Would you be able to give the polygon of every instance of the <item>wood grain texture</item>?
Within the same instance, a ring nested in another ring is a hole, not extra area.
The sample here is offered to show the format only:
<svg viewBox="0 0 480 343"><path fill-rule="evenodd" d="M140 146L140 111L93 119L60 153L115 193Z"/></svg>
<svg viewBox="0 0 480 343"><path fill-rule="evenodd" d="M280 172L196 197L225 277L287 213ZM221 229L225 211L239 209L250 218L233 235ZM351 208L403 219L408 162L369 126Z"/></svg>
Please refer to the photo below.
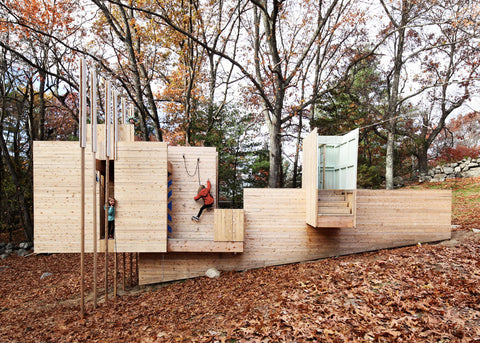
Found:
<svg viewBox="0 0 480 343"><path fill-rule="evenodd" d="M140 254L140 283L145 284L194 277L203 275L208 268L214 267L220 270L239 270L311 260L327 257L402 246L414 244L449 239L451 235L451 191L406 190L398 191L370 190L357 190L357 228L315 229L305 223L305 193L300 189L245 189L244 201L245 207L245 227L244 252L239 254L210 253Z"/></svg>
<svg viewBox="0 0 480 343"><path fill-rule="evenodd" d="M237 241L243 241L244 235L244 211L241 209L215 209L214 214L214 242Z"/></svg>
<svg viewBox="0 0 480 343"><path fill-rule="evenodd" d="M217 192L217 166L216 168L217 155L216 148L208 147L196 147L168 146L168 160L171 164L172 174L172 226L173 230L169 237L176 239L191 240L209 240L213 242L214 236L214 210L204 210L200 218L199 222L192 221L191 217L197 214L200 208L203 204L203 200L194 201L194 198L197 194L199 186L199 175L200 177L200 184L206 184L208 178L212 185L211 193L215 198L215 202L213 207L216 207L217 200L216 196ZM197 158L198 160L198 170L197 167Z"/></svg>
<svg viewBox="0 0 480 343"><path fill-rule="evenodd" d="M80 252L81 236L80 218L81 208L81 177L80 162L81 150L77 142L67 142L41 141L33 143L34 165L34 240L36 253L76 252ZM92 190L85 193L85 204L93 203L93 164L87 162L94 160L90 149L86 149L85 188ZM87 252L93 250L93 207L86 205L85 210L85 248Z"/></svg>
<svg viewBox="0 0 480 343"><path fill-rule="evenodd" d="M303 141L303 158L302 181L302 187L305 191L306 203L305 219L306 223L312 226L316 226L318 213L318 199L317 195L318 181L318 153L317 140L318 138L317 129L314 129Z"/></svg>
<svg viewBox="0 0 480 343"><path fill-rule="evenodd" d="M163 142L117 142L117 159L115 163L115 197L117 201L115 223L115 248L117 252L167 252L167 195L168 191L167 184L168 179L167 170L167 144Z"/></svg>

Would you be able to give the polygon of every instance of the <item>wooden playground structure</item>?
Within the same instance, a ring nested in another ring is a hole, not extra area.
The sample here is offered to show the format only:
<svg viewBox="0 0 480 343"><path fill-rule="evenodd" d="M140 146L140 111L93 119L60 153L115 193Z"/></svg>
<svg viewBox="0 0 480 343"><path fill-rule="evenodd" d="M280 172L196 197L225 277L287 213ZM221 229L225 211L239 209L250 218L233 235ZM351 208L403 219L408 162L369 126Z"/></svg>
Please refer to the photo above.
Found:
<svg viewBox="0 0 480 343"><path fill-rule="evenodd" d="M244 189L244 209L213 209L203 213L199 222L190 220L201 205L193 200L199 185L208 179L213 183L211 192L218 200L218 155L215 148L201 147L170 146L166 143L134 141L134 126L126 123L125 106L108 83L105 88L105 124L97 124L95 73L90 74L90 124L87 125L86 65L82 62L81 85L80 142L34 141L34 173L35 253L82 253L93 253L95 262L97 253L104 253L106 262L111 254L128 253L138 254L139 284L149 284L202 276L210 268L221 270L242 270L318 259L328 257L449 239L451 235L451 190L370 190L356 189L356 170L358 129L344 136L318 136L316 129L304 139L302 189ZM117 200L114 239L108 239L105 228L107 219L104 207L110 195Z"/></svg>

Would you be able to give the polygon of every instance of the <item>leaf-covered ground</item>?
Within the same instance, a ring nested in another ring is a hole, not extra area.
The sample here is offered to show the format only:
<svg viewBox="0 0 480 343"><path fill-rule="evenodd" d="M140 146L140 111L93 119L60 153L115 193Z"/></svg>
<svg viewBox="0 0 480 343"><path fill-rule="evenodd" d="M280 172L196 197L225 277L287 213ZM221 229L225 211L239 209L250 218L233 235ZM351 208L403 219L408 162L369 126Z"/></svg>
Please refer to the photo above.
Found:
<svg viewBox="0 0 480 343"><path fill-rule="evenodd" d="M134 287L94 309L91 298L92 284L92 256L87 254L86 301L86 317L82 320L79 315L79 254L62 254L22 257L13 256L0 261L0 342L245 342L303 342L308 341L337 342L480 342L480 234L471 230L480 228L478 200L480 193L470 190L480 186L480 179L471 179L465 184L449 183L454 190L454 224L459 225L450 241L340 257L305 263L265 268L242 272L226 272L216 279L200 278L149 287ZM53 274L41 279L45 271ZM100 278L98 284L101 289L104 281ZM445 187L445 185L429 185L429 187Z"/></svg>

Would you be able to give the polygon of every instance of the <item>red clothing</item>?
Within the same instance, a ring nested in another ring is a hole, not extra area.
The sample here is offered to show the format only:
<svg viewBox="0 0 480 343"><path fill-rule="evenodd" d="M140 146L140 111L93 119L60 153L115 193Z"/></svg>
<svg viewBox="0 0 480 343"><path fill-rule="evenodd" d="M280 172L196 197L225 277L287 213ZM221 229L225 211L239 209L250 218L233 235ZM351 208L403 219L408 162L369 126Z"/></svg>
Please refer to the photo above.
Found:
<svg viewBox="0 0 480 343"><path fill-rule="evenodd" d="M214 199L210 193L211 185L210 181L208 179L207 182L207 187L201 190L194 198L194 200L198 200L202 197L204 201L204 205L210 205L214 203Z"/></svg>

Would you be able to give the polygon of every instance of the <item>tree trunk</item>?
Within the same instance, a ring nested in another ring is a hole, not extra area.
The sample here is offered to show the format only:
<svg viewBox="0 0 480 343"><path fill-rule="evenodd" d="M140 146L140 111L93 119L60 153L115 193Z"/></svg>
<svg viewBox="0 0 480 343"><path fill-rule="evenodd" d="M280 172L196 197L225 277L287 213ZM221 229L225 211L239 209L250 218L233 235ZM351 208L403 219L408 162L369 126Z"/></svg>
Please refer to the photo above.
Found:
<svg viewBox="0 0 480 343"><path fill-rule="evenodd" d="M37 140L45 140L45 116L46 112L45 93L46 80L47 74L43 71L39 70L40 83L39 84L39 105L38 124L36 137L32 137Z"/></svg>
<svg viewBox="0 0 480 343"><path fill-rule="evenodd" d="M387 190L390 190L394 188L393 180L394 176L393 169L394 171L394 135L393 130L388 132L387 146L386 159L386 167L385 171L386 187Z"/></svg>
<svg viewBox="0 0 480 343"><path fill-rule="evenodd" d="M394 167L394 151L395 129L397 118L399 100L399 89L401 72L403 64L403 55L405 40L405 28L408 21L408 16L411 6L408 0L402 0L402 14L400 24L396 23L391 19L395 28L398 28L398 34L395 49L395 53L393 75L393 79L390 91L386 116L388 120L387 131L388 129L387 141L386 164L385 169L386 189L393 189Z"/></svg>
<svg viewBox="0 0 480 343"><path fill-rule="evenodd" d="M292 187L297 189L298 168L299 156L301 140L302 140L301 134L303 125L302 121L302 117L303 115L300 111L299 116L299 120L296 145L293 173L293 183Z"/></svg>
<svg viewBox="0 0 480 343"><path fill-rule="evenodd" d="M419 175L425 175L425 177L428 173L428 142L425 141L421 146L418 151L417 157L418 161Z"/></svg>
<svg viewBox="0 0 480 343"><path fill-rule="evenodd" d="M269 179L268 183L270 188L278 188L282 186L281 179L281 168L282 164L281 153L282 149L281 148L280 122L281 121L273 119L271 125L270 124L269 155L270 164L269 171Z"/></svg>
<svg viewBox="0 0 480 343"><path fill-rule="evenodd" d="M16 192L21 208L23 214L24 230L26 237L28 241L33 242L33 226L31 217L29 209L26 204L26 201L18 178L12 161L8 151L8 148L2 134L0 134L0 148L2 152L5 162L9 170L10 176L11 174L12 181L16 188Z"/></svg>

